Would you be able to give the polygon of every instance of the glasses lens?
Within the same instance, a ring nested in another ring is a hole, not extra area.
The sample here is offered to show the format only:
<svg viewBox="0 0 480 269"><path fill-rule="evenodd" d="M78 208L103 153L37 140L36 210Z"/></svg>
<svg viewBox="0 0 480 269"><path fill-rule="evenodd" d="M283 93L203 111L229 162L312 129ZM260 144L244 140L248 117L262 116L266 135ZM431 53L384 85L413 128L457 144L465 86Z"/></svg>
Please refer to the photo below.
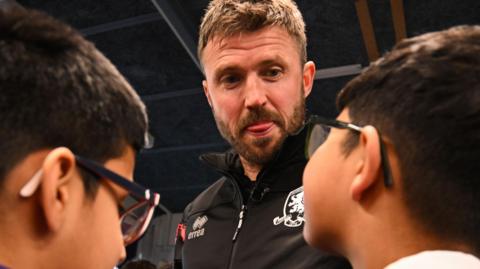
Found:
<svg viewBox="0 0 480 269"><path fill-rule="evenodd" d="M125 245L127 245L132 242L136 240L144 231L145 225L147 220L149 216L150 211L152 208L151 204L147 201L143 201L139 202L130 196L126 198L124 202L124 206L128 206L123 214L120 221L121 223L121 228Z"/></svg>
<svg viewBox="0 0 480 269"><path fill-rule="evenodd" d="M330 132L331 128L329 126L318 124L316 124L311 127L306 146L306 156L309 160L319 146L320 147L326 140Z"/></svg>

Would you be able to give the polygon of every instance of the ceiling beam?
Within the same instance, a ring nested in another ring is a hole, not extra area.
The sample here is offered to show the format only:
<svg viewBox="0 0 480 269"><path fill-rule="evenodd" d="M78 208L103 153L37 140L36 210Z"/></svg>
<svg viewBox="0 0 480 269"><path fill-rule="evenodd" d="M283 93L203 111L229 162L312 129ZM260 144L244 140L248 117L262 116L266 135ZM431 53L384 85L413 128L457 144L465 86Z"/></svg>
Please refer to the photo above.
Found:
<svg viewBox="0 0 480 269"><path fill-rule="evenodd" d="M116 30L137 25L150 22L162 20L162 16L156 12L155 13L151 13L133 17L121 20L111 22L90 27L86 28L80 29L80 32L85 36L89 36L110 31Z"/></svg>
<svg viewBox="0 0 480 269"><path fill-rule="evenodd" d="M380 54L378 48L371 18L369 11L367 0L354 0L358 18L365 46L367 51L368 57L370 62L372 62L379 58Z"/></svg>
<svg viewBox="0 0 480 269"><path fill-rule="evenodd" d="M203 92L204 92L202 88L192 88L194 89L190 89L180 90L170 91L141 96L141 99L145 102L157 101L160 100L174 98L199 94L203 94Z"/></svg>
<svg viewBox="0 0 480 269"><path fill-rule="evenodd" d="M227 147L228 146L227 142L219 142L215 143L195 144L189 145L177 146L167 147L163 147L148 149L142 150L141 154L143 155L148 154L154 154L172 152L186 151L201 150L213 148L223 147Z"/></svg>
<svg viewBox="0 0 480 269"><path fill-rule="evenodd" d="M203 73L200 63L197 57L197 46L196 42L197 38L197 33L196 28L192 25L194 25L184 11L179 5L176 0L151 0L154 5L163 18L167 23L186 51L199 70Z"/></svg>
<svg viewBox="0 0 480 269"><path fill-rule="evenodd" d="M362 70L362 66L359 64L355 64L351 65L348 65L336 67L329 68L325 68L317 70L315 74L315 80L319 80L324 79L337 77L346 76L359 74Z"/></svg>
<svg viewBox="0 0 480 269"><path fill-rule="evenodd" d="M391 9L393 22L395 33L396 43L405 38L406 38L406 31L405 20L404 9L403 0L391 0Z"/></svg>

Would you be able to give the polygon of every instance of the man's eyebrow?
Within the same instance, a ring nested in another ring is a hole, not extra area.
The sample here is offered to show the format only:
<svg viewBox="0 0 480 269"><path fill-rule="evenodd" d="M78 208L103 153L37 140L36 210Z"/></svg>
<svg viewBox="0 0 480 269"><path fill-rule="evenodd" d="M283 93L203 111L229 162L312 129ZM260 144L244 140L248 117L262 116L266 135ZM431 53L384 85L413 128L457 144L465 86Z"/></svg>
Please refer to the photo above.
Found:
<svg viewBox="0 0 480 269"><path fill-rule="evenodd" d="M232 65L225 65L217 68L214 73L214 79L216 80L220 79L221 76L226 73L235 73L240 71L240 68L236 66Z"/></svg>
<svg viewBox="0 0 480 269"><path fill-rule="evenodd" d="M236 65L228 64L224 64L226 65L221 65L217 67L214 73L214 80L219 80L222 75L226 73L240 73L242 69L242 68ZM276 56L270 57L264 60L263 60L256 65L258 69L259 68L276 65L280 65L284 67L286 66L286 64L285 60L281 57L277 55Z"/></svg>
<svg viewBox="0 0 480 269"><path fill-rule="evenodd" d="M277 56L272 59L267 59L262 61L257 65L260 67L270 66L275 65L280 65L284 66L285 65L285 61L280 57Z"/></svg>
<svg viewBox="0 0 480 269"><path fill-rule="evenodd" d="M273 66L278 66L284 68L284 69L288 67L289 66L284 58L279 55L274 55L274 56L266 58L265 60L259 62L256 67L259 68L263 68Z"/></svg>

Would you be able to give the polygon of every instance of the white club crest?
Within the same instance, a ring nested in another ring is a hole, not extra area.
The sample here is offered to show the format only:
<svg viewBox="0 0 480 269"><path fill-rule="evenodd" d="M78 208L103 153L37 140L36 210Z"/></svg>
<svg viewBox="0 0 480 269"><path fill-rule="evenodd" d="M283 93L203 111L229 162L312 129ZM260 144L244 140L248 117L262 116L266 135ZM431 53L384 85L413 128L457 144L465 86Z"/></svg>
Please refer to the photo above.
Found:
<svg viewBox="0 0 480 269"><path fill-rule="evenodd" d="M276 217L273 221L273 225L278 225L282 223L288 227L298 227L302 225L304 221L304 205L303 196L304 198L303 186L290 192L286 200L284 205L283 216L281 217Z"/></svg>

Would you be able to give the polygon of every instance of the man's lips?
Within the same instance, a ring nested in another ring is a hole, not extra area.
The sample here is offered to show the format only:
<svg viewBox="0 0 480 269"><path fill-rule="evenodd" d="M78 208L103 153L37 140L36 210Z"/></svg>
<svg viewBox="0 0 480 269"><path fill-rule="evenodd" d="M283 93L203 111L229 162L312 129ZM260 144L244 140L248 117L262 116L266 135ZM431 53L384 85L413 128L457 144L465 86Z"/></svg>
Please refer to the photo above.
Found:
<svg viewBox="0 0 480 269"><path fill-rule="evenodd" d="M252 134L257 135L261 135L265 134L274 126L274 122L270 121L261 121L263 122L258 122L251 124L247 126L246 131Z"/></svg>

